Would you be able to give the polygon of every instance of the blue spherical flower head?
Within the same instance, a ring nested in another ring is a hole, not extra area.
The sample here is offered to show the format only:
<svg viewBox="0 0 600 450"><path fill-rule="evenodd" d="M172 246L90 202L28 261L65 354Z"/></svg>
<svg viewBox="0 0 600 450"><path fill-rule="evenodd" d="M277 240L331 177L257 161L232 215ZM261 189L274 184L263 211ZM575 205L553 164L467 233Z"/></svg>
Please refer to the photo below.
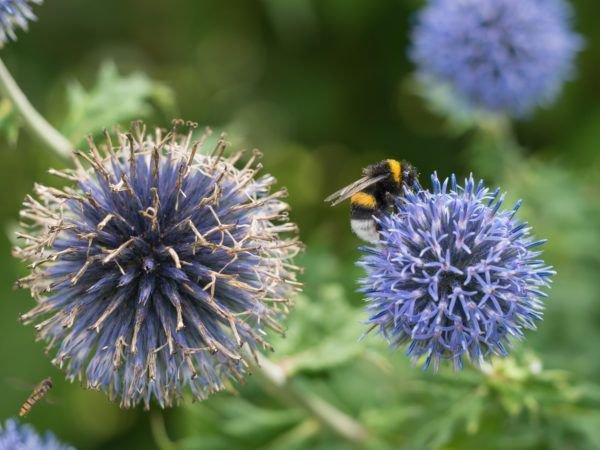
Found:
<svg viewBox="0 0 600 450"><path fill-rule="evenodd" d="M428 82L435 80L449 85L463 98L473 106L518 117L530 113L536 106L549 104L556 98L563 84L573 73L575 55L582 47L582 38L571 30L571 8L562 0L431 0L418 16L412 35L412 46L410 55L418 67L420 77Z"/></svg>
<svg viewBox="0 0 600 450"><path fill-rule="evenodd" d="M52 433L48 432L41 436L37 434L33 428L29 425L20 425L16 419L8 419L4 425L0 422L0 450L74 450L73 447L60 443Z"/></svg>
<svg viewBox="0 0 600 450"><path fill-rule="evenodd" d="M522 338L524 329L535 329L535 322L541 320L543 305L541 299L547 297L542 288L549 286L549 277L555 273L539 259L540 253L537 247L544 242L531 238L529 225L515 218L519 203L512 209L502 209L502 199L498 190L492 193L480 181L477 185L472 177L465 181L464 187L458 186L454 177L442 183L433 175L433 192L425 190L408 191L398 202L398 212L380 218L380 246L362 248L365 254L359 263L368 274L361 282L361 291L366 294L371 329L377 329L394 348L408 343L407 354L415 361L425 355L425 368L432 363L435 371L442 359L451 359L456 368L462 368L464 354L477 365L492 354L506 356L510 337Z"/></svg>
<svg viewBox="0 0 600 450"><path fill-rule="evenodd" d="M241 169L235 166L241 155L223 157L224 141L220 140L213 154L201 153L201 142L191 143L191 133L182 136L175 130L165 136L159 130L148 136L140 123L129 134L118 133L119 142L115 147L107 134L107 145L99 150L90 138L90 153L77 153L81 160L76 171L55 172L76 184L63 190L36 185L37 198L27 196L21 216L30 225L22 235L26 245L15 250L16 255L32 263L32 274L18 281L21 286L29 288L39 305L21 317L25 323L35 323L40 338L58 350L53 363L66 371L68 379L86 379L88 388L101 389L126 408L142 402L147 408L153 397L163 407L179 402L186 387L197 400L224 388L223 379L242 379L247 367L246 357L260 349L269 349L266 330L283 331L279 321L287 310L287 301L299 285L295 280L296 268L290 261L300 249L295 226L287 221L288 205L281 200L286 191L269 192L275 178L268 175L255 177L261 165L255 165L256 153Z"/></svg>
<svg viewBox="0 0 600 450"><path fill-rule="evenodd" d="M28 28L28 22L36 19L36 18L32 11L31 3L40 4L44 1L42 0L0 0L0 46L10 40L16 41L15 27L18 27L26 31Z"/></svg>

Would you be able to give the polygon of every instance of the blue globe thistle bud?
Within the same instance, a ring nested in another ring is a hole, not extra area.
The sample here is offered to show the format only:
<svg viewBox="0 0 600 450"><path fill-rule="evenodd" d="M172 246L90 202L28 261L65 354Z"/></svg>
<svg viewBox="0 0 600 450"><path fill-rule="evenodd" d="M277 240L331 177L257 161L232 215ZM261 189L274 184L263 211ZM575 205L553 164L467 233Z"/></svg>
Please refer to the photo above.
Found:
<svg viewBox="0 0 600 450"><path fill-rule="evenodd" d="M0 0L0 45L11 40L16 41L15 27L19 27L26 31L28 28L28 22L36 19L36 16L33 14L30 3L41 4L44 0Z"/></svg>
<svg viewBox="0 0 600 450"><path fill-rule="evenodd" d="M418 189L397 201L398 212L380 218L380 245L376 248L364 246L360 264L368 274L361 282L361 291L366 294L371 330L377 329L394 348L408 343L407 354L414 362L422 356L426 357L425 368L432 362L435 371L442 359L452 359L455 368L463 368L463 354L477 365L492 354L506 356L510 337L522 338L524 329L535 329L535 321L541 320L543 305L541 299L547 296L541 289L548 286L554 271L539 258L541 251L535 249L545 241L534 240L529 225L514 218L520 203L511 209L501 209L504 196L497 191L491 193L480 181L477 185L471 175L464 187L458 186L454 177L441 184L435 173L432 177L433 192Z"/></svg>
<svg viewBox="0 0 600 450"><path fill-rule="evenodd" d="M0 450L17 450L21 449L25 450L74 450L73 447L60 443L52 433L47 432L42 436L38 435L30 425L20 425L16 419L8 419L4 425L0 422Z"/></svg>
<svg viewBox="0 0 600 450"><path fill-rule="evenodd" d="M412 47L410 55L418 67L421 78L449 84L459 95L473 106L518 117L525 115L539 105L546 105L552 102L558 94L564 81L572 75L575 55L583 46L582 38L571 30L571 8L562 0L431 0L418 16L412 35Z"/></svg>
<svg viewBox="0 0 600 450"><path fill-rule="evenodd" d="M299 285L294 279L298 268L290 262L299 250L296 226L288 222L284 190L269 192L275 180L271 175L255 177L261 166L256 164L257 151L242 168L235 167L241 153L224 158L225 143L221 138L212 154L201 154L202 139L192 144L192 134L182 135L175 130L165 135L159 130L149 136L140 122L128 134L118 133L119 142L115 147L107 133L107 146L99 150L89 138L90 153L78 152L78 169L55 173L76 184L62 189L35 185L36 196L27 196L21 215L28 229L20 235L26 245L15 250L15 255L31 263L32 273L18 281L18 285L29 288L39 305L21 317L25 323L35 323L39 338L58 350L53 363L66 371L68 380L85 379L88 388L104 390L124 408L143 402L146 408L154 397L163 408L178 402L187 386L196 400L223 389L224 378L241 380L247 368L246 355L269 347L265 330L284 331L278 321L286 313L289 298Z"/></svg>

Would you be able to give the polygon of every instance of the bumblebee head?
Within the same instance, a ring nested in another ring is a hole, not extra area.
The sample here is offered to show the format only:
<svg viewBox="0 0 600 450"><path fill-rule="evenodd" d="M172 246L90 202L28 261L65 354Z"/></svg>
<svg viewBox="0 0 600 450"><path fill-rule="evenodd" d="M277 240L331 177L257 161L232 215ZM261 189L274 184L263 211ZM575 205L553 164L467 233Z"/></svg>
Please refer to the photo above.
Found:
<svg viewBox="0 0 600 450"><path fill-rule="evenodd" d="M402 171L402 178L401 182L408 187L412 188L414 184L418 181L418 177L419 175L416 169L413 165L408 162L403 160L401 163Z"/></svg>

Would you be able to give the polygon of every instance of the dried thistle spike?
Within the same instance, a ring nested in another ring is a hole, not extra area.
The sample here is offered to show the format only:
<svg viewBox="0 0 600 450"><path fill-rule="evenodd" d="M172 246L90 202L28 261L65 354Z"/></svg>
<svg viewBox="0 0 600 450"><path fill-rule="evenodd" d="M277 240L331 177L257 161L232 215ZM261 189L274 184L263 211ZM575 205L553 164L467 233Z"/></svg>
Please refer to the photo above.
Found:
<svg viewBox="0 0 600 450"><path fill-rule="evenodd" d="M237 154L228 157L221 142L215 155L201 151L204 134L199 142L192 142L189 132L179 132L186 122L178 121L168 133L147 131L144 123L136 123L128 133L117 132L116 147L107 132L102 153L91 140L89 152L80 152L79 170L60 175L76 182L75 186L59 189L37 185L34 196L26 197L21 217L28 229L20 235L24 244L13 253L30 264L33 273L19 280L18 286L30 289L38 305L22 317L23 322L36 325L38 336L57 352L53 363L64 370L69 380L82 379L89 388L102 390L126 408L142 403L147 407L154 398L162 408L178 403L187 388L198 400L225 387L225 379L242 380L248 367L242 347L254 355L258 349L271 350L265 336L267 329L280 333L284 330L278 321L286 314L291 295L299 288L293 258L301 248L294 225L288 223L283 191L270 192L274 181L269 175L254 179L256 154L244 168L236 169Z"/></svg>

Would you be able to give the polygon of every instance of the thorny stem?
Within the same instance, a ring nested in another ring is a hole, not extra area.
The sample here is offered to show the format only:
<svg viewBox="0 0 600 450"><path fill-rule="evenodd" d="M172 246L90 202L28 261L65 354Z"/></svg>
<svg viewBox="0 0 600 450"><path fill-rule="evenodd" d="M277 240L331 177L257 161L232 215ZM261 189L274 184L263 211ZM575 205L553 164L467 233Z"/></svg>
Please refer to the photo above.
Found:
<svg viewBox="0 0 600 450"><path fill-rule="evenodd" d="M368 438L368 432L360 423L314 393L299 389L290 383L284 370L276 364L261 355L257 354L259 364L254 366L254 371L262 382L266 390L292 405L300 407L316 418L323 424L343 438L352 443L358 445L364 444Z"/></svg>
<svg viewBox="0 0 600 450"><path fill-rule="evenodd" d="M18 85L1 59L0 60L0 90L11 102L23 121L25 126L31 134L62 157L69 157L73 151L73 146L68 140L41 116L29 101Z"/></svg>

